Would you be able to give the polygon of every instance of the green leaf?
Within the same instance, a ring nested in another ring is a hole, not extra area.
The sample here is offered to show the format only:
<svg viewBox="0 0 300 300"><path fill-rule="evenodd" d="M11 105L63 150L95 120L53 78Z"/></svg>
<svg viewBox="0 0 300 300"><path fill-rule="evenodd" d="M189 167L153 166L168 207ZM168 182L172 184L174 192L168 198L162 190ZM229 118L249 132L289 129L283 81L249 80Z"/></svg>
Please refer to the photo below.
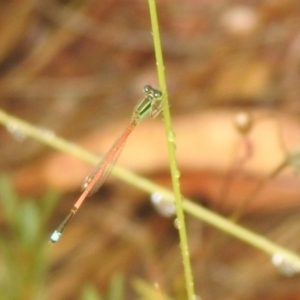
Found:
<svg viewBox="0 0 300 300"><path fill-rule="evenodd" d="M103 299L94 286L90 285L87 285L83 288L80 299L85 300L101 300Z"/></svg>

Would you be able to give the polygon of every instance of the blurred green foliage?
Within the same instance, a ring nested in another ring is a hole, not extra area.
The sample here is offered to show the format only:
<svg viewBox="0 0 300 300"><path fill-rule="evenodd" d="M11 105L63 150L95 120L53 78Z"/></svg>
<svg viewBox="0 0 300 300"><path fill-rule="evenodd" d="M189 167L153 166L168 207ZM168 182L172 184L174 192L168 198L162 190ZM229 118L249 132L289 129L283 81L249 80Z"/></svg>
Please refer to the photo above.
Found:
<svg viewBox="0 0 300 300"><path fill-rule="evenodd" d="M124 296L124 276L121 274L116 273L112 278L105 297L104 296L100 296L98 292L94 286L88 285L83 289L81 296L81 300L121 300L125 299Z"/></svg>
<svg viewBox="0 0 300 300"><path fill-rule="evenodd" d="M38 299L38 300L47 298L44 287L47 269L49 261L47 255L47 250L48 236L46 233L46 226L58 198L57 194L52 192L48 192L38 201L30 197L20 199L14 189L10 180L6 177L0 175L0 197L1 219L0 250L0 292L2 300Z"/></svg>
<svg viewBox="0 0 300 300"><path fill-rule="evenodd" d="M50 299L47 295L46 281L49 264L49 258L48 254L49 244L49 233L47 229L47 224L59 197L55 192L46 192L39 200L29 197L20 198L17 194L9 178L5 176L0 176L0 229L0 300L17 300L24 299L37 300ZM95 287L91 285L87 285L83 290L79 299L86 300L122 300L124 295L123 290L123 275L116 274L112 279L105 298L101 296Z"/></svg>

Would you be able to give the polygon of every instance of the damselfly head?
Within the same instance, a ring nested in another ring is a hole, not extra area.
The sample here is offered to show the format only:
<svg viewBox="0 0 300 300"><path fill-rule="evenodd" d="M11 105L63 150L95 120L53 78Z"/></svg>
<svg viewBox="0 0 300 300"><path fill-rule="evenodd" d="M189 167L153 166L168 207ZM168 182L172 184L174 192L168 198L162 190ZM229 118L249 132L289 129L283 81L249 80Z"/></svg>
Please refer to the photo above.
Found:
<svg viewBox="0 0 300 300"><path fill-rule="evenodd" d="M160 98L162 95L163 94L159 91L155 89L149 85L146 85L144 88L144 92L149 95L155 98Z"/></svg>

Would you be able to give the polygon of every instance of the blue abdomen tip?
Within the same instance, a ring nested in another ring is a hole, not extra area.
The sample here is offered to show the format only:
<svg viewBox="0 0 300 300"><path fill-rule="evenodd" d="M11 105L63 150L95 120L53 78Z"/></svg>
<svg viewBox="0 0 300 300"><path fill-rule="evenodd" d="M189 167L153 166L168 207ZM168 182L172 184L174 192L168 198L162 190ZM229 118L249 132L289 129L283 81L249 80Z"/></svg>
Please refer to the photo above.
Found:
<svg viewBox="0 0 300 300"><path fill-rule="evenodd" d="M62 234L60 232L56 231L54 231L50 238L50 240L52 243L56 243L60 238Z"/></svg>

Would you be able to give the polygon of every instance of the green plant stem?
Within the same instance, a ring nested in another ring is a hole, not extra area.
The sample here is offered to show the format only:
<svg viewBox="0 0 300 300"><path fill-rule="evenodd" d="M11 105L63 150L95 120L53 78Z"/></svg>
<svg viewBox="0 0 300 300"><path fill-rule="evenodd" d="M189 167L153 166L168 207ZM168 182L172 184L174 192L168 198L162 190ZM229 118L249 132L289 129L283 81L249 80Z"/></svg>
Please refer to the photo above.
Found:
<svg viewBox="0 0 300 300"><path fill-rule="evenodd" d="M193 202L189 199L185 198L183 204L184 210L191 215L234 237L272 256L276 254L281 254L288 261L300 270L300 257L295 253L270 241L266 238L247 229L209 210ZM19 119L0 110L0 123L7 127L12 125L16 130L30 137L55 149L74 156L83 161L94 166L98 164L100 157L86 150L71 142L69 142L44 129L39 128ZM150 194L156 192L160 193L165 201L174 202L174 197L173 192L161 186L118 166L114 166L112 170L112 174L123 181L141 190Z"/></svg>
<svg viewBox="0 0 300 300"><path fill-rule="evenodd" d="M175 135L173 131L169 107L164 66L162 50L161 45L157 14L155 0L148 0L149 5L151 22L154 44L155 54L160 88L163 94L163 116L167 138L169 159L173 190L175 199L177 217L176 218L176 222L179 233L181 254L183 263L186 286L188 299L191 300L195 299L194 283L190 258L190 254L186 229L185 218L179 180L180 174L177 164L175 150Z"/></svg>

